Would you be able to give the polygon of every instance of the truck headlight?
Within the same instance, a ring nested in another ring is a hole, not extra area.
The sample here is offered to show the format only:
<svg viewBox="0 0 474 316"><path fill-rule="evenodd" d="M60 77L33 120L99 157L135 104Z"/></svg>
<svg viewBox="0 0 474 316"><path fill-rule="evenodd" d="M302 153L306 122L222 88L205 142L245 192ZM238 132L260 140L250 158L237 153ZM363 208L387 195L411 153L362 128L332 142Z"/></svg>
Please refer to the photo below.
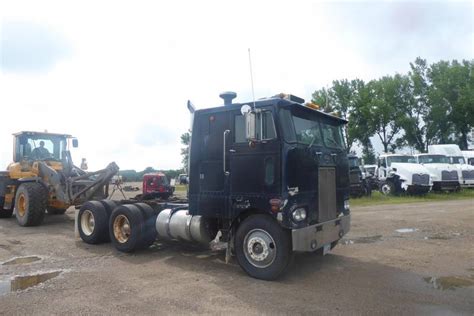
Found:
<svg viewBox="0 0 474 316"><path fill-rule="evenodd" d="M344 209L345 211L349 211L350 209L350 207L349 200L344 200Z"/></svg>
<svg viewBox="0 0 474 316"><path fill-rule="evenodd" d="M305 208L301 207L300 208L296 208L292 213L292 217L295 222L300 222L306 219L307 215Z"/></svg>

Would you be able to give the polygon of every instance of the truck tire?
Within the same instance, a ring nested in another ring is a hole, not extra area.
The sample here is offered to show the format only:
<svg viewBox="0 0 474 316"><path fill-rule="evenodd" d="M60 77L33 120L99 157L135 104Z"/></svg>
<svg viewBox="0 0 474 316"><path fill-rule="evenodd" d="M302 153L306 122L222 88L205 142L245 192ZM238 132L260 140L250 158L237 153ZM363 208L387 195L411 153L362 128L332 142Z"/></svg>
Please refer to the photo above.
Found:
<svg viewBox="0 0 474 316"><path fill-rule="evenodd" d="M14 209L17 220L20 226L37 226L41 224L44 218L47 202L48 191L41 184L33 182L26 182L28 183L23 183L18 187L15 198L15 205Z"/></svg>
<svg viewBox="0 0 474 316"><path fill-rule="evenodd" d="M102 204L98 201L88 201L82 205L79 211L78 216L78 228L81 239L85 242L89 244L97 244L108 241L108 218L106 210Z"/></svg>
<svg viewBox="0 0 474 316"><path fill-rule="evenodd" d="M4 197L0 197L0 218L9 218L11 217L13 213L13 209L6 210L2 207L4 207Z"/></svg>
<svg viewBox="0 0 474 316"><path fill-rule="evenodd" d="M143 247L144 231L145 222L141 211L137 206L130 204L125 204L114 209L109 221L109 233L111 242L118 251L125 252L132 252Z"/></svg>
<svg viewBox="0 0 474 316"><path fill-rule="evenodd" d="M62 215L68 210L66 209L60 208L48 207L47 209L47 213L51 215Z"/></svg>
<svg viewBox="0 0 474 316"><path fill-rule="evenodd" d="M291 242L289 231L283 229L274 219L267 215L252 215L244 220L237 229L234 246L238 263L246 273L255 278L265 280L273 280L280 276L285 270L291 260L292 255Z"/></svg>
<svg viewBox="0 0 474 316"><path fill-rule="evenodd" d="M142 247L147 248L153 244L157 237L157 232L155 227L157 215L152 207L147 204L143 203L138 203L133 205L137 206L140 209L145 222L144 229L144 235L142 239Z"/></svg>
<svg viewBox="0 0 474 316"><path fill-rule="evenodd" d="M107 223L113 211L118 205L115 201L111 200L103 199L105 200L100 200L100 202L104 207L106 211L107 215Z"/></svg>
<svg viewBox="0 0 474 316"><path fill-rule="evenodd" d="M380 192L384 195L394 195L395 193L395 187L393 183L389 181L384 181L380 186Z"/></svg>

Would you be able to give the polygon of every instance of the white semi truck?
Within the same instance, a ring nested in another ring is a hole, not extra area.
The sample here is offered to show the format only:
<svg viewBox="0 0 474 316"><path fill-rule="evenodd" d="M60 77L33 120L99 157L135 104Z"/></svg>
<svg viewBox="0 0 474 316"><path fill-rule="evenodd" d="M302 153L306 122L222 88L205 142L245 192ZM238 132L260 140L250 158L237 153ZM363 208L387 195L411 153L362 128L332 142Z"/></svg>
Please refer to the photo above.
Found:
<svg viewBox="0 0 474 316"><path fill-rule="evenodd" d="M461 187L474 188L474 166L469 165L458 145L454 144L440 144L436 145L432 145L428 146L428 154L441 154L447 156L449 159L451 164L456 168L458 172L458 176Z"/></svg>
<svg viewBox="0 0 474 316"><path fill-rule="evenodd" d="M429 171L433 184L433 191L459 191L460 187L459 176L457 168L453 165L451 165L448 157L444 155L438 154L423 154L415 155L417 163L423 166Z"/></svg>
<svg viewBox="0 0 474 316"><path fill-rule="evenodd" d="M417 164L414 156L398 154L382 154L378 160L377 175L380 190L384 195L404 193L413 194L426 194L431 190L432 182L429 171L424 166Z"/></svg>

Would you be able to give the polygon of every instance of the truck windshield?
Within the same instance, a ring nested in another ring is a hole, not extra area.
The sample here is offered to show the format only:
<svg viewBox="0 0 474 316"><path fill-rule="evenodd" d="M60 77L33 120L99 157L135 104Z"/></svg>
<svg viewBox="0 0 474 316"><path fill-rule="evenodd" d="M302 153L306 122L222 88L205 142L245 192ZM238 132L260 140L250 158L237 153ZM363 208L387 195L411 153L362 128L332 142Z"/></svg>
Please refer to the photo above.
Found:
<svg viewBox="0 0 474 316"><path fill-rule="evenodd" d="M285 141L290 142L296 142L310 146L315 145L330 147L332 148L345 149L345 144L343 138L341 125L335 122L325 121L315 113L309 113L306 111L302 111L299 109L292 109L291 111L287 109L281 109L279 114Z"/></svg>
<svg viewBox="0 0 474 316"><path fill-rule="evenodd" d="M449 164L449 160L448 157L441 155L426 155L422 156L419 156L419 162L428 164L431 163L442 163Z"/></svg>
<svg viewBox="0 0 474 316"><path fill-rule="evenodd" d="M349 158L349 166L352 167L357 167L359 166L359 162L357 158Z"/></svg>
<svg viewBox="0 0 474 316"><path fill-rule="evenodd" d="M464 157L458 156L453 156L455 157L451 157L452 163L455 164L464 164L466 163L464 159Z"/></svg>
<svg viewBox="0 0 474 316"><path fill-rule="evenodd" d="M393 163L413 163L415 162L415 158L412 156L391 156L386 158L389 166Z"/></svg>

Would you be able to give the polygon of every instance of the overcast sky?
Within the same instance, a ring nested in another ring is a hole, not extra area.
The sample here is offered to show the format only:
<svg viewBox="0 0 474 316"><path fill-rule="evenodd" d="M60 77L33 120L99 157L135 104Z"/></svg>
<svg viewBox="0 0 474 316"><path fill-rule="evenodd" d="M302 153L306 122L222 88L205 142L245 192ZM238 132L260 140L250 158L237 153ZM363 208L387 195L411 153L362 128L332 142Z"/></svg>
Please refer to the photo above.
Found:
<svg viewBox="0 0 474 316"><path fill-rule="evenodd" d="M141 170L148 166L160 169L180 168L181 164L179 136L189 128L189 117L185 102L190 99L198 109L222 104L219 93L226 90L238 92L237 103L252 100L248 60L248 47L252 52L255 92L257 98L284 92L295 94L309 100L313 91L331 84L332 80L347 78L374 79L387 74L405 73L418 55L432 63L442 59L474 59L474 2L437 1L381 2L249 1L34 1L2 0L0 6L0 169L4 169L12 158L12 133L22 130L42 130L72 134L79 139L80 147L72 152L77 165L84 156L88 159L90 169L98 169L115 160L121 168Z"/></svg>

